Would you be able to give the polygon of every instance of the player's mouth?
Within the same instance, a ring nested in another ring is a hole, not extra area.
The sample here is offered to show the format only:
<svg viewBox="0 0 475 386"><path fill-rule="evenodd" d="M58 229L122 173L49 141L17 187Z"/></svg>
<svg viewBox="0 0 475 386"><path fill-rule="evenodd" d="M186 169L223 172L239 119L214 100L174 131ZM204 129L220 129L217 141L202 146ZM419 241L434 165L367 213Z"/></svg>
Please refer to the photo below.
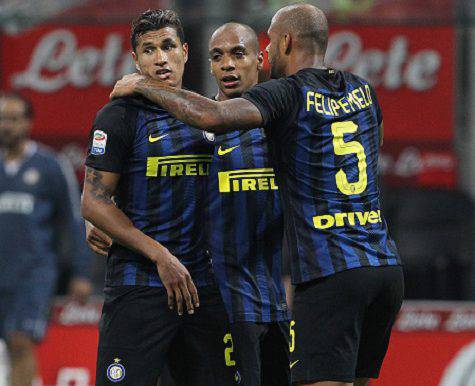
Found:
<svg viewBox="0 0 475 386"><path fill-rule="evenodd" d="M168 80L172 73L172 71L168 69L159 69L161 70L157 70L155 73L158 78L163 81Z"/></svg>
<svg viewBox="0 0 475 386"><path fill-rule="evenodd" d="M221 82L225 88L234 88L238 86L240 82L240 77L236 75L228 75L221 78Z"/></svg>

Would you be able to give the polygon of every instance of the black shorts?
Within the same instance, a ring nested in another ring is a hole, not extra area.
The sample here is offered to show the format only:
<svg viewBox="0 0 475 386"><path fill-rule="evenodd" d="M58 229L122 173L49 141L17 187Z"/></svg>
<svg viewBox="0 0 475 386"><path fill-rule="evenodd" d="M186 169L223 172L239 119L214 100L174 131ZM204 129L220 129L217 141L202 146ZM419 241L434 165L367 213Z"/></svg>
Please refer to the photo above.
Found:
<svg viewBox="0 0 475 386"><path fill-rule="evenodd" d="M118 383L125 386L156 386L165 363L169 362L171 368L176 360L178 365L182 369L175 380L175 386L207 385L228 386L232 384L233 374L225 365L223 357L223 337L229 327L225 310L218 289L214 286L199 288L200 306L193 315L178 316L176 311L168 309L166 289L156 287L133 286L107 287L100 328L98 355L96 374L96 386L111 385Z"/></svg>
<svg viewBox="0 0 475 386"><path fill-rule="evenodd" d="M307 383L321 381L353 382L357 378L377 378L387 350L392 327L403 300L404 282L402 266L387 266L383 267L365 267L344 271L331 276L296 285L293 312L294 322L291 322L291 374L293 383Z"/></svg>
<svg viewBox="0 0 475 386"><path fill-rule="evenodd" d="M227 350L225 354L227 366L235 366L235 382L241 386L286 386L290 385L289 352L289 324L286 320L285 322L262 323L244 322L238 322L232 323L230 328L231 334L224 338L227 345Z"/></svg>

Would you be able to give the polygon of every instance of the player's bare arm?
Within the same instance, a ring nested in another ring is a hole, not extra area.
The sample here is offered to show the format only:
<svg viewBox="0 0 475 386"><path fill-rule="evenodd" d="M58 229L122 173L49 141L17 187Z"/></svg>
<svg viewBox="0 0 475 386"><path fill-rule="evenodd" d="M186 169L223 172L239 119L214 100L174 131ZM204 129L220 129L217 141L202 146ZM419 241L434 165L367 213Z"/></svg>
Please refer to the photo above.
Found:
<svg viewBox="0 0 475 386"><path fill-rule="evenodd" d="M221 102L217 102L193 92L168 86L164 83L138 74L131 74L125 76L117 82L110 96L114 98L136 94L140 94L151 101L160 105L181 121L190 125L216 133L222 133L238 129L251 129L262 125L262 116L258 109L250 102L242 98L236 98Z"/></svg>
<svg viewBox="0 0 475 386"><path fill-rule="evenodd" d="M144 255L155 263L159 274L168 294L168 303L171 309L176 301L177 310L180 316L183 312L183 302L185 302L189 314L194 312L194 306L199 306L199 300L197 290L187 269L162 245L136 228L131 221L114 203L112 199L120 178L120 174L101 171L86 166L86 173L81 208L84 219L88 221L122 245Z"/></svg>

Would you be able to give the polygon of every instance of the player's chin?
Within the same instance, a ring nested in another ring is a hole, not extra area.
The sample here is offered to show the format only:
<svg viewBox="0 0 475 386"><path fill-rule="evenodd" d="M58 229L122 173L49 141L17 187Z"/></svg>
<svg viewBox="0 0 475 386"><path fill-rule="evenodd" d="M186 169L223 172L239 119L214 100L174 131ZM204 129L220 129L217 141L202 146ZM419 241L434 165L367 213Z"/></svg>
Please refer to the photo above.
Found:
<svg viewBox="0 0 475 386"><path fill-rule="evenodd" d="M240 97L244 91L243 87L229 88L224 87L223 86L222 91L226 96L228 98L233 98Z"/></svg>

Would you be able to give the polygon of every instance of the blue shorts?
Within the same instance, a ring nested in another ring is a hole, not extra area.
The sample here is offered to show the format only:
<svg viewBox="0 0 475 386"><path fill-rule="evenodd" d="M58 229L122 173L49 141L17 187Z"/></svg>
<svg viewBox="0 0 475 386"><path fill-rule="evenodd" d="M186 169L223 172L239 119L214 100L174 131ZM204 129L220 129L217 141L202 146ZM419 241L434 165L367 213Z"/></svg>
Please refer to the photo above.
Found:
<svg viewBox="0 0 475 386"><path fill-rule="evenodd" d="M45 269L37 267L21 276L15 287L0 287L0 338L7 339L14 332L24 332L36 342L41 341L46 331L50 303L56 287L56 281L57 275L55 271L49 268Z"/></svg>

